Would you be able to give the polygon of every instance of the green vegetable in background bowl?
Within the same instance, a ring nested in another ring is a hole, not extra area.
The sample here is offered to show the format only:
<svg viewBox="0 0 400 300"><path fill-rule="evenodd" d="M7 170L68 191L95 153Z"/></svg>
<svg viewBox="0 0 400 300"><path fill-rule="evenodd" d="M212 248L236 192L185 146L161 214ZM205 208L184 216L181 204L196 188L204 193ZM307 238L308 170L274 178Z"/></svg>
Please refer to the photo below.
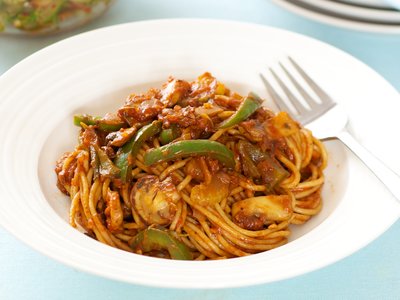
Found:
<svg viewBox="0 0 400 300"><path fill-rule="evenodd" d="M91 20L105 12L109 6L114 1L110 0L19 0L0 0L0 32L11 33L44 34L68 29L79 26Z"/></svg>

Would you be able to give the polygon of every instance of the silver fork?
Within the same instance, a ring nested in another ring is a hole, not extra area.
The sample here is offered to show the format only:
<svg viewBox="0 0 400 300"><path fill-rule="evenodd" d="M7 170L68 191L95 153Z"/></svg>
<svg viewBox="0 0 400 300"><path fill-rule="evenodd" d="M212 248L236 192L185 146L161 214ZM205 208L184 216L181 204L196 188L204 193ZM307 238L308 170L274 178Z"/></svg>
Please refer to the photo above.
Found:
<svg viewBox="0 0 400 300"><path fill-rule="evenodd" d="M318 103L302 86L302 85L282 63L279 64L283 71L305 101L309 107L306 107L303 102L296 97L278 74L271 67L269 70L274 78L281 88L286 96L288 101L292 106L288 105L264 75L260 74L262 80L273 100L280 110L286 111L295 119L307 127L312 130L314 136L320 139L337 138L343 142L349 149L353 151L388 189L399 202L400 200L400 176L392 170L365 148L355 140L353 136L347 131L346 127L348 120L347 115L343 108L330 97L292 58L288 57L290 62L309 87L319 98Z"/></svg>

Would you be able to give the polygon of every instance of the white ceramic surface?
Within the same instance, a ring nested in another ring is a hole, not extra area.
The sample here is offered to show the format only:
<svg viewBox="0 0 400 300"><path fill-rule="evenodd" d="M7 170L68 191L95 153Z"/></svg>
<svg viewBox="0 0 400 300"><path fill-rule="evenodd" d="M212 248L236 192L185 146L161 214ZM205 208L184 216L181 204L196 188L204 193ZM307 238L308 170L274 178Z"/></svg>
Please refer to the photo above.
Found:
<svg viewBox="0 0 400 300"><path fill-rule="evenodd" d="M390 7L386 1L384 0L342 0L342 2L344 2L355 5L360 5L378 7Z"/></svg>
<svg viewBox="0 0 400 300"><path fill-rule="evenodd" d="M290 11L297 14L319 22L344 28L362 31L391 34L400 34L400 26L399 22L400 12L392 10L384 10L377 8L362 8L355 6L347 7L343 4L334 2L315 0L299 0L295 2L289 2L285 0L272 0L277 4ZM320 8L328 9L327 12L313 10L303 6L306 2ZM385 24L385 19L389 20L389 22Z"/></svg>
<svg viewBox="0 0 400 300"><path fill-rule="evenodd" d="M400 10L400 0L383 0L390 6L396 8Z"/></svg>
<svg viewBox="0 0 400 300"><path fill-rule="evenodd" d="M19 63L0 78L0 92L1 106L0 135L2 139L0 150L0 224L28 245L46 255L77 269L121 281L154 286L188 288L212 288L235 287L270 282L288 278L314 270L335 262L361 248L385 231L400 215L400 205L354 156L337 141L326 142L330 157L323 194L324 204L323 211L304 226L295 228L290 242L280 248L252 256L225 260L198 262L174 261L141 256L109 247L87 237L69 226L68 219L69 199L60 193L55 185L54 161L65 151L72 149L76 143L78 129L72 125L73 113L103 114L120 107L128 93L135 91L143 91L152 86L158 86L170 75L189 80L208 70L233 90L244 93L252 90L265 97L266 93L258 76L259 72L289 54L299 61L347 110L350 116L350 129L358 139L400 173L399 146L392 142L398 130L392 125L400 110L400 97L394 88L379 75L358 60L331 46L304 36L286 31L257 25L223 21L178 19L140 22L110 27L78 35L43 49Z"/></svg>
<svg viewBox="0 0 400 300"><path fill-rule="evenodd" d="M377 22L396 23L400 23L400 12L393 10L384 10L380 9L368 8L358 6L350 5L338 2L334 2L322 0L297 0L297 3L304 3L312 6L326 11L330 13L337 14L351 18L357 19L361 19L373 22Z"/></svg>

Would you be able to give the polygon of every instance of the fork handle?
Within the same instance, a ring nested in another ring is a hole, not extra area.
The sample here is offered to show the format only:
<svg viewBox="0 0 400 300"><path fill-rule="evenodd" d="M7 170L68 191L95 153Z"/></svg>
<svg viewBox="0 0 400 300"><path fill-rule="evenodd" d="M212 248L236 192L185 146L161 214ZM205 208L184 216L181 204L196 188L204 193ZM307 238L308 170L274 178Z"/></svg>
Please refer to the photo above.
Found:
<svg viewBox="0 0 400 300"><path fill-rule="evenodd" d="M400 176L387 166L380 160L360 144L351 134L346 131L341 131L337 136L349 149L353 151L376 176L386 187L400 203Z"/></svg>

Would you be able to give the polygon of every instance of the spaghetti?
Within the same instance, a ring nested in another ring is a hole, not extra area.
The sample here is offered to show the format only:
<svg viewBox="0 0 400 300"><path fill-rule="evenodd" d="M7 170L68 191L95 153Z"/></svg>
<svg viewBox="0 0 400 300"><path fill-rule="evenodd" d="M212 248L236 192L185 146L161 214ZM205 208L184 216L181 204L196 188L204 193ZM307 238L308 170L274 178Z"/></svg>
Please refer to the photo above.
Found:
<svg viewBox="0 0 400 300"><path fill-rule="evenodd" d="M321 191L324 181L323 171L327 163L327 155L323 145L310 131L302 127L284 112L274 113L263 107L258 96L252 93L245 97L231 91L208 72L191 82L171 78L159 89L151 89L143 94L132 94L115 114L107 114L102 118L85 115L74 116L74 123L81 127L78 144L74 151L65 154L57 161L56 168L58 188L71 198L69 221L72 226L82 229L86 234L105 244L134 253L166 258L199 260L228 258L248 255L272 249L287 243L292 224L303 224L320 211L322 206Z"/></svg>

